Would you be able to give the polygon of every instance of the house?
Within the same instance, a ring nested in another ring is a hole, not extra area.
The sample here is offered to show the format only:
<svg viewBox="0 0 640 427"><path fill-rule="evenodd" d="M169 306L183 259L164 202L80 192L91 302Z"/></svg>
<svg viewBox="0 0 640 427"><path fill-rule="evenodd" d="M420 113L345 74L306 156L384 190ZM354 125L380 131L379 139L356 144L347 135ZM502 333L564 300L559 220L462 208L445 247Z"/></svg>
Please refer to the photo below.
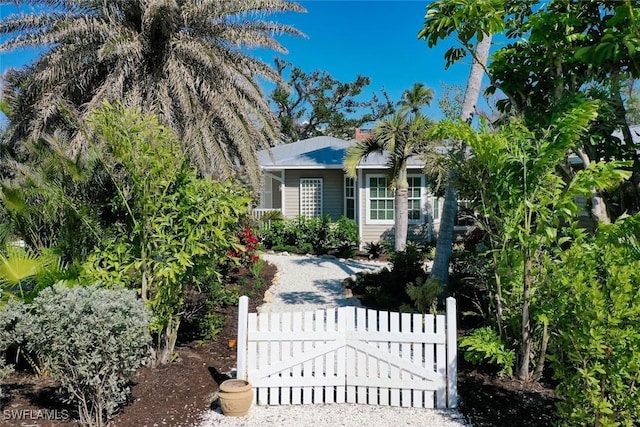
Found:
<svg viewBox="0 0 640 427"><path fill-rule="evenodd" d="M343 165L346 150L353 142L327 136L319 136L289 144L281 145L260 152L258 157L263 176L260 205L253 212L258 216L269 210L279 210L287 219L302 215L309 217L318 217L327 215L334 220L344 216L356 221L359 226L360 239L362 243L379 241L383 239L394 240L394 195L386 176L386 158L381 155L371 155L358 166L356 179L346 176ZM432 240L439 227L442 200L433 196L422 170L424 166L415 159L410 159L408 167L409 177L409 225L408 240Z"/></svg>

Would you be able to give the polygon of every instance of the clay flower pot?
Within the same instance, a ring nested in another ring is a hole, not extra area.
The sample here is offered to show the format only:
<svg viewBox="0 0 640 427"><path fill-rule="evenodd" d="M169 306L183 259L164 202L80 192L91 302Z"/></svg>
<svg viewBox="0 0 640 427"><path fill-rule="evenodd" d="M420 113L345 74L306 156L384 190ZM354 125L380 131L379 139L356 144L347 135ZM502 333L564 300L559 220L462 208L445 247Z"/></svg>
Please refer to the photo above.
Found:
<svg viewBox="0 0 640 427"><path fill-rule="evenodd" d="M253 391L251 385L248 381L240 379L232 379L224 381L221 385L218 396L220 401L220 405L225 416L234 416L239 417L246 416L253 400Z"/></svg>

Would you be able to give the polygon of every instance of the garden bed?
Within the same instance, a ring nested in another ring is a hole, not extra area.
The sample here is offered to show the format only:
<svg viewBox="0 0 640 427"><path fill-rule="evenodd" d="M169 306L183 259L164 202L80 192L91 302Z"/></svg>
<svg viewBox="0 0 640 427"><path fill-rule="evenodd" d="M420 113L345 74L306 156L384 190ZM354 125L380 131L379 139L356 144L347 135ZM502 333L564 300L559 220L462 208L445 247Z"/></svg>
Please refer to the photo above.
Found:
<svg viewBox="0 0 640 427"><path fill-rule="evenodd" d="M235 366L236 349L229 346L229 340L235 339L237 327L237 307L227 307L223 310L228 321L215 342L202 344L195 342L184 344L178 348L179 357L168 365L153 369L141 368L133 379L132 400L113 420L111 427L178 426L190 426L196 424L201 413L209 409L220 382L227 378L226 374ZM551 390L543 385L533 385L502 378L467 366L461 361L459 377L460 410L475 427L494 426L498 427L519 425L537 427L552 426L555 421L554 414L555 399ZM57 397L55 383L45 378L19 373L14 374L4 381L4 395L0 398L2 425L14 426L29 425L41 427L76 427L78 423L63 418L73 415L73 409L63 404ZM275 266L269 265L261 272L265 290L275 274ZM241 293L251 292L256 289L253 280L242 281ZM55 416L58 420L34 419L6 419L11 414L22 414L23 418ZM252 297L250 301L250 310L254 311L262 302L261 297Z"/></svg>

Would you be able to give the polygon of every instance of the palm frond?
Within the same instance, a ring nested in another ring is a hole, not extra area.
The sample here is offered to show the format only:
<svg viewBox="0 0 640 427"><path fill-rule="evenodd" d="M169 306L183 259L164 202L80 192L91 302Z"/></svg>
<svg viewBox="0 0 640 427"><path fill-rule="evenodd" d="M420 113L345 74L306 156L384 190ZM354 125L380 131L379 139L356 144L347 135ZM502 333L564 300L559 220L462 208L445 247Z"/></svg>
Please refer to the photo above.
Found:
<svg viewBox="0 0 640 427"><path fill-rule="evenodd" d="M276 38L276 34L303 35L297 29L263 18L282 12L303 12L304 8L295 3L282 0L206 0L197 2L177 1L116 0L108 2L89 0L83 2L67 1L49 2L31 1L32 5L48 5L44 12L10 17L0 23L0 33L8 36L0 51L26 46L44 46L48 49L33 65L7 79L4 98L15 113L5 136L17 147L26 138L37 139L59 128L63 128L75 145L87 151L89 144L77 125L91 110L106 101L123 101L128 106L137 107L156 114L181 138L194 137L183 142L186 151L194 156L192 160L204 174L244 169L257 180L256 152L270 145L268 140L278 137L279 122L272 112L258 82L262 78L281 84L279 74L264 62L248 54L247 49L255 47L286 51ZM75 118L66 116L65 110L74 112Z"/></svg>
<svg viewBox="0 0 640 427"><path fill-rule="evenodd" d="M371 137L366 139L357 141L351 146L347 148L344 161L344 167L346 172L349 177L356 177L356 170L359 163L373 153L384 153L385 147L375 138Z"/></svg>

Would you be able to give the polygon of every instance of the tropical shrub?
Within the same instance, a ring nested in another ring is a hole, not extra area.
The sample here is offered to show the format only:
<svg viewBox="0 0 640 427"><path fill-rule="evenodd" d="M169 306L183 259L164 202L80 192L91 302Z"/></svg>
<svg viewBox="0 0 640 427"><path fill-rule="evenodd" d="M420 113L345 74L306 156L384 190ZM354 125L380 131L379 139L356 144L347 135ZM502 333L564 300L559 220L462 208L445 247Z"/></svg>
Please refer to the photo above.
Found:
<svg viewBox="0 0 640 427"><path fill-rule="evenodd" d="M595 162L576 173L569 182L557 172L598 115L598 102L587 101L573 106L558 114L548 126L543 128L530 128L523 119L511 119L494 131L482 120L480 132L465 123L455 124L444 122L435 125L432 137L449 138L468 143L473 155L459 167L458 186L466 197L475 202L477 226L488 235L488 253L492 259L494 278L490 283L491 306L494 328L505 344L517 354L516 376L523 381L539 380L545 360L548 331L540 311L542 301L537 296L541 286L541 260L555 256L576 234L574 225L579 209L575 202L577 196L590 197L593 191L613 189L631 175L625 162Z"/></svg>
<svg viewBox="0 0 640 427"><path fill-rule="evenodd" d="M367 242L364 247L369 259L376 259L380 258L382 254L386 253L386 249L382 243L381 242L375 243L377 242Z"/></svg>
<svg viewBox="0 0 640 427"><path fill-rule="evenodd" d="M461 349L464 349L464 359L476 365L487 363L497 365L500 369L498 375L503 376L503 375L512 376L516 357L514 351L506 347L505 344L495 330L490 327L483 327L473 330L467 335L461 338L459 345Z"/></svg>
<svg viewBox="0 0 640 427"><path fill-rule="evenodd" d="M20 301L13 299L7 302L0 310L0 381L13 370L12 360L9 361L10 353L18 353L17 349L23 349L25 342L25 333L22 320L25 318L27 305Z"/></svg>
<svg viewBox="0 0 640 427"><path fill-rule="evenodd" d="M407 294L412 301L415 307L420 313L424 314L428 312L432 314L436 314L437 300L442 290L440 282L434 279L429 279L425 280L421 277L418 277L414 283L407 284L406 290Z"/></svg>
<svg viewBox="0 0 640 427"><path fill-rule="evenodd" d="M250 267L259 261L258 249L259 241L251 227L247 226L239 232L239 240L240 246L230 251L229 256L234 259L237 259L240 264L246 267Z"/></svg>
<svg viewBox="0 0 640 427"><path fill-rule="evenodd" d="M228 271L230 252L247 255L247 262L256 257L238 238L246 238L252 252L256 244L246 232L243 236L238 224L247 213L250 198L247 190L231 181L221 182L199 177L179 148L179 143L169 130L160 125L154 116L146 115L136 110L105 104L90 117L91 128L104 147L101 164L116 188L111 204L118 205L122 220L110 226L100 244L83 265L83 276L86 282L111 287L124 287L136 289L152 311L157 354L156 363L168 363L172 357L184 311L185 293L201 293L205 300L205 308L225 297L225 275Z"/></svg>
<svg viewBox="0 0 640 427"><path fill-rule="evenodd" d="M137 368L141 366L149 354L151 339L149 332L150 315L133 290L112 290L91 286L70 288L58 284L44 290L33 302L29 313L24 320L27 324L26 341L30 350L40 355L48 370L66 392L69 401L77 405L81 424L88 426L104 426L120 405L125 402L129 394L129 380Z"/></svg>
<svg viewBox="0 0 640 427"><path fill-rule="evenodd" d="M432 306L432 300L424 294L423 285L431 289L432 283L428 283L427 274L424 268L424 258L420 246L413 242L409 242L404 250L390 253L392 264L390 269L384 268L377 272L357 275L356 282L349 285L354 294L361 296L365 305L374 308L388 310L396 310L400 308L412 311L411 305L419 299L419 311L424 308ZM416 298L412 299L408 293L413 294ZM413 287L420 288L414 290Z"/></svg>
<svg viewBox="0 0 640 427"><path fill-rule="evenodd" d="M564 425L631 426L640 424L640 333L640 244L640 214L609 225L600 225L596 238L585 238L563 253L560 261L551 266L550 283L556 283L549 291L549 300L554 302L549 310L552 329L556 337L551 347L552 359L555 377L559 382L556 391L562 399L558 406Z"/></svg>
<svg viewBox="0 0 640 427"><path fill-rule="evenodd" d="M16 298L29 303L43 289L52 285L59 280L75 280L75 272L71 269L67 269L63 264L59 256L51 249L43 249L36 251L26 248L8 245L4 251L0 251L0 307L9 299Z"/></svg>
<svg viewBox="0 0 640 427"><path fill-rule="evenodd" d="M419 245L414 242L408 242L403 250L392 252L390 256L392 267L391 269L394 283L404 286L408 283L413 283L419 278L426 279L427 275L424 268L424 255Z"/></svg>
<svg viewBox="0 0 640 427"><path fill-rule="evenodd" d="M328 215L321 218L307 218L303 216L298 217L270 223L268 227L264 227L260 232L260 241L265 248L280 251L286 251L298 253L307 253L324 254L334 251L341 256L353 255L359 244L358 230L356 222L343 217L333 223Z"/></svg>

